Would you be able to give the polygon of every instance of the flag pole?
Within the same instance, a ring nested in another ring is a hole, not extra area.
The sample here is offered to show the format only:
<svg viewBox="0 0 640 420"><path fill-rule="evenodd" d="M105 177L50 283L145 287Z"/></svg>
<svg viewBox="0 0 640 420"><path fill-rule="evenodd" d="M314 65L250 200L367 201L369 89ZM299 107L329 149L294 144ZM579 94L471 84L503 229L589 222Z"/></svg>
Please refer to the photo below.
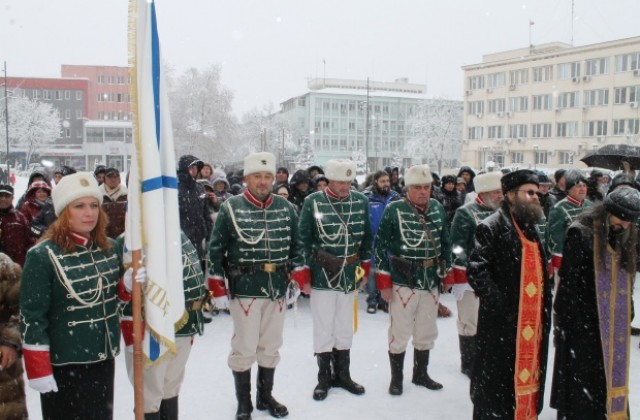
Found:
<svg viewBox="0 0 640 420"><path fill-rule="evenodd" d="M132 290L132 307L133 329L133 355L134 377L134 400L135 420L144 420L144 388L142 346L142 341L144 333L142 322L141 287L140 283L134 280ZM141 250L132 250L132 265L133 269L132 278L135 279L137 272L141 265Z"/></svg>

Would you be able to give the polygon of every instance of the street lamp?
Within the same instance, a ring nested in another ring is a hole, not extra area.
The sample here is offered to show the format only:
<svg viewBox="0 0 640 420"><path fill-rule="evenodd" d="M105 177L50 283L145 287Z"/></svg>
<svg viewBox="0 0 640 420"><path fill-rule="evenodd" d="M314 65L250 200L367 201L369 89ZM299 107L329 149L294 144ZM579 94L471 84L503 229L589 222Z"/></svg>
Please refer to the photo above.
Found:
<svg viewBox="0 0 640 420"><path fill-rule="evenodd" d="M7 180L11 179L10 178L10 174L9 153L9 119L8 102L7 79L7 75L6 60L4 63L4 84L5 106L5 129L6 141L7 153L6 157L7 173Z"/></svg>
<svg viewBox="0 0 640 420"><path fill-rule="evenodd" d="M533 145L534 153L534 170L538 169L537 168L538 152L539 146L537 145Z"/></svg>

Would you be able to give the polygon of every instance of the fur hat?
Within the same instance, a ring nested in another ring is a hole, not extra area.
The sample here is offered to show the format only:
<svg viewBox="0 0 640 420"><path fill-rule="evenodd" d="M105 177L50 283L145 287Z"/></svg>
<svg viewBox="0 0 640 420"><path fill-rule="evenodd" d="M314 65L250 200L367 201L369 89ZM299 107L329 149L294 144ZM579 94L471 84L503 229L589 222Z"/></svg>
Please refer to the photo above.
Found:
<svg viewBox="0 0 640 420"><path fill-rule="evenodd" d="M565 172L565 189L568 193L570 189L576 185L581 182L587 185L587 179L581 171L576 169L570 169Z"/></svg>
<svg viewBox="0 0 640 420"><path fill-rule="evenodd" d="M404 182L407 187L412 185L423 184L431 184L433 181L433 179L429 165L424 164L422 165L415 165L408 168L405 173L404 178Z"/></svg>
<svg viewBox="0 0 640 420"><path fill-rule="evenodd" d="M501 182L503 193L504 194L512 190L517 188L522 185L530 183L535 184L539 187L539 180L537 175L533 170L522 169L506 174L501 178ZM475 179L474 184L475 186Z"/></svg>
<svg viewBox="0 0 640 420"><path fill-rule="evenodd" d="M356 176L356 172L357 168L356 163L351 160L345 159L335 159L330 161L326 164L325 171L325 177L331 181L347 181L351 182Z"/></svg>
<svg viewBox="0 0 640 420"><path fill-rule="evenodd" d="M621 173L612 178L611 184L609 190L609 194L612 192L618 187L622 185L626 185L635 188L635 180L633 176Z"/></svg>
<svg viewBox="0 0 640 420"><path fill-rule="evenodd" d="M640 216L640 192L634 188L630 187L623 187L617 189L605 197L604 204L605 209L611 214L625 221L637 221Z"/></svg>
<svg viewBox="0 0 640 420"><path fill-rule="evenodd" d="M67 176L61 179L52 193L52 197L56 216L59 216L66 206L75 200L84 197L95 197L101 205L103 201L103 195L92 172L78 172Z"/></svg>
<svg viewBox="0 0 640 420"><path fill-rule="evenodd" d="M267 172L274 176L276 172L275 156L271 153L267 152L258 152L247 155L244 159L244 170L243 172L244 176L259 172Z"/></svg>
<svg viewBox="0 0 640 420"><path fill-rule="evenodd" d="M475 176L474 185L476 193L481 193L493 191L501 189L501 180L504 174L500 171L495 171L486 173Z"/></svg>

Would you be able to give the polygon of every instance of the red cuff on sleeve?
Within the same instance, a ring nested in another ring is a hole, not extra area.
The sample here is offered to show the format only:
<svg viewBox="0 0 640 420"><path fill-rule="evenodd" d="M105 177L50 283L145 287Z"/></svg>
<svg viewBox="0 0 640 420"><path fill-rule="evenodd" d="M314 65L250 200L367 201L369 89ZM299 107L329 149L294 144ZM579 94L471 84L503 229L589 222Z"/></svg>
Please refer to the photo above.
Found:
<svg viewBox="0 0 640 420"><path fill-rule="evenodd" d="M50 355L49 351L39 350L31 350L23 348L23 357L28 379L35 379L47 376L53 374L50 359Z"/></svg>
<svg viewBox="0 0 640 420"><path fill-rule="evenodd" d="M467 275L466 274L466 270L463 270L458 268L454 268L453 270L454 276L454 281L453 283L457 284L461 284L468 283Z"/></svg>
<svg viewBox="0 0 640 420"><path fill-rule="evenodd" d="M310 267L303 267L305 268L295 270L290 273L290 278L297 283L301 291L306 284L310 284L311 276Z"/></svg>
<svg viewBox="0 0 640 420"><path fill-rule="evenodd" d="M376 283L378 290L382 290L384 289L391 288L392 286L392 279L390 273L384 272L376 272L375 279L376 277Z"/></svg>
<svg viewBox="0 0 640 420"><path fill-rule="evenodd" d="M360 265L363 270L364 268L365 274L364 278L368 279L370 275L371 267L371 260L367 260L365 261L361 261L361 263Z"/></svg>
<svg viewBox="0 0 640 420"><path fill-rule="evenodd" d="M227 292L224 281L218 278L209 278L208 281L208 288L210 292L212 292L214 297L219 297L228 295L227 294Z"/></svg>
<svg viewBox="0 0 640 420"><path fill-rule="evenodd" d="M121 277L121 279L117 284L117 291L119 299L124 302L128 302L132 299L132 295L126 289L124 282Z"/></svg>
<svg viewBox="0 0 640 420"><path fill-rule="evenodd" d="M551 262L552 267L555 268L560 269L560 268L562 261L562 256L553 255Z"/></svg>

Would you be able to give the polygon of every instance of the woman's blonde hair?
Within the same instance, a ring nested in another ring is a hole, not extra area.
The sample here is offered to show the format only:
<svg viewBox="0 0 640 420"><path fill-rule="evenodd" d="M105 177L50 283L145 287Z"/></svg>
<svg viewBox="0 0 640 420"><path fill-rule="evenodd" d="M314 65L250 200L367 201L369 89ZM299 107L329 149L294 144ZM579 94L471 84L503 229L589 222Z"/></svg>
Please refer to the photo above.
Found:
<svg viewBox="0 0 640 420"><path fill-rule="evenodd" d="M66 253L70 253L75 251L76 244L71 237L72 232L70 226L70 213L67 206L62 211L59 217L46 231L41 240L42 241L49 239L57 245ZM105 252L110 252L110 243L106 231L106 227L108 223L108 217L100 205L99 207L98 222L90 234L91 241L97 244L100 249Z"/></svg>

